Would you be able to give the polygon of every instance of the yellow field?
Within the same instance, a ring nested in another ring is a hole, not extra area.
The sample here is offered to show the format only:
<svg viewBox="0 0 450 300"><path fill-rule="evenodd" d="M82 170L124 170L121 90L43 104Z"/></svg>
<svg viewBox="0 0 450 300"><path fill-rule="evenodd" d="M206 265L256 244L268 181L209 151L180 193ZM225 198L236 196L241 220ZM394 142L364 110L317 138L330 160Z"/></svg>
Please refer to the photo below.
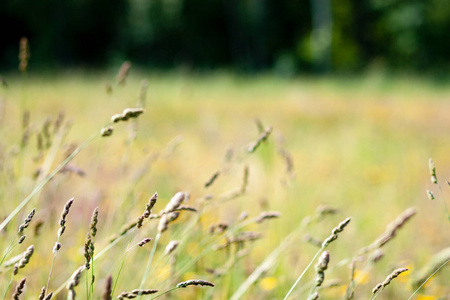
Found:
<svg viewBox="0 0 450 300"><path fill-rule="evenodd" d="M323 286L316 289L322 299L343 299L350 281L352 259L390 228L388 224L411 206L418 212L396 232L394 237L378 250L374 248L356 260L354 299L370 299L373 288L396 268L409 268L385 288L376 299L408 299L414 292L413 284L432 260L450 258L449 222L443 203L450 195L446 179L450 178L450 84L439 85L414 79L392 79L374 76L352 79L280 79L268 75L251 78L220 74L209 75L175 74L132 74L125 85L117 85L113 75L83 73L44 77L30 76L6 78L8 86L0 87L0 178L1 220L5 219L35 189L36 195L2 229L2 257L15 237L18 228L33 207L37 212L27 230L25 241L8 252L1 266L0 295L7 290L14 264L8 267L6 263L34 244L34 253L28 264L15 275L5 297L10 298L16 285L24 277L28 278L22 299L36 299L42 286L47 285L61 210L70 198L74 199L55 260L48 291L60 292L51 299L66 299L65 281L84 263L84 245L93 209L99 208L98 232L95 241L95 255L106 249L94 263L87 276L83 271L80 284L76 287L77 299L102 299L106 278L112 274L113 283L119 276L113 296L142 287L163 292L188 279L204 279L215 283L215 287L189 287L172 291L171 299L283 299L293 284L320 248L305 240L306 234L321 242L330 235L331 230L347 217L353 219L329 246L330 259ZM182 211L156 244L156 238L147 245L126 250L145 238L157 236L159 219L146 221L141 229L132 229L111 245L111 237L120 233L122 226L137 219L145 209L148 199L157 191L159 197L152 213L158 214L177 191L189 192L189 204L199 212ZM140 93L142 79L149 81L144 112L139 118L115 124L112 137L94 137L66 167L39 190L35 187L72 152L109 122L112 115L143 103ZM443 268L422 287L414 299L450 299L449 266ZM312 266L292 292L290 299L307 299L315 274ZM226 245L226 241L245 236L242 232L263 233L259 239ZM253 154L247 148L271 125L273 129ZM278 211L282 217L255 222L255 218L263 211ZM436 166L439 187L431 183L428 161L431 156ZM224 222L229 228L221 233L209 234L209 227ZM173 253L165 256L164 249L172 239L181 242ZM385 254L376 264L369 261L374 251L381 251ZM338 210L333 214L317 214L325 206ZM204 184L217 172L221 173L208 188ZM94 289L88 293L92 270L95 275ZM54 125L60 112L65 114L60 127ZM249 217L240 223L237 218L245 210ZM29 122L23 126L24 111L29 111ZM426 189L434 193L436 200L428 200ZM256 277L250 276L255 269L264 271ZM153 247L156 252L146 271ZM104 86L110 84L113 92L107 93ZM248 185L243 181L248 169ZM24 131L29 138L23 142Z"/></svg>

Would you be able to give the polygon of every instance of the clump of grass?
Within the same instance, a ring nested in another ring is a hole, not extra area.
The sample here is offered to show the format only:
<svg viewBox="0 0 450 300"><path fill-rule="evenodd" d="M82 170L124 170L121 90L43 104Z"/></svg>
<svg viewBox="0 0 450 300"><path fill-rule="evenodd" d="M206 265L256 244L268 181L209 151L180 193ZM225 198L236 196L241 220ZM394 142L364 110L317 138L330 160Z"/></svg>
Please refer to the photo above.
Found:
<svg viewBox="0 0 450 300"><path fill-rule="evenodd" d="M278 257L285 257L289 261L296 256L298 246L293 247L296 237L304 235L302 230L326 217L340 213L345 207L321 206L296 229L292 224L292 216L297 216L284 205L283 198L297 194L297 184L287 185L285 179L287 171L289 178L294 178L293 154L279 145L283 174L279 170L263 175L274 179L281 174L282 189L276 191L278 180L263 182L257 167L267 162L246 154L254 152L269 138L273 128L266 128L258 121L259 138L249 146L237 147L227 152L223 167L219 168L206 183L196 181L192 173L184 173L184 166L178 165L176 146L180 145L180 138L159 150L157 138L140 150L141 143L130 143L136 136L136 118L144 112L148 82L144 80L140 85L136 108L128 108L117 114L94 135L77 147L78 142L66 141L62 123L65 116L59 114L55 122L49 117L37 126L30 117L30 110L23 109L22 124L17 139L17 153L10 156L3 154L11 150L0 144L0 181L21 183L1 191L3 197L11 197L15 202L28 188L29 181L35 185L31 193L14 208L10 214L1 220L0 231L12 245L3 252L0 273L2 279L12 274L10 285L24 263L24 254L8 259L20 243L26 243L32 238L37 250L44 252L47 232L42 232L52 220L52 199L56 199L66 187L66 179L71 183L72 173L84 177L75 179L92 183L107 164L108 172L116 166L118 160L110 155L110 151L120 152L122 148L116 145L104 152L88 153L90 157L99 158L100 162L96 165L86 167L82 159L76 165L70 161L96 137L112 135L114 127L128 121L132 137L124 139L125 153L122 158L120 172L108 174L99 185L100 197L93 197L86 191L90 203L83 203L85 209L99 205L108 217L106 224L98 224L98 209L94 210L84 246L85 254L83 263L67 282L53 292L48 292L49 282L41 290L38 299L62 298L68 293L69 299L85 297L75 294L84 292L84 287L79 285L82 272L86 269L86 299L138 298L153 293L154 299L180 288L192 286L216 286L209 281L195 280L181 281L194 273L200 276L204 271L214 277L217 288L197 291L196 299L211 299L223 297L238 300L254 284L251 298L275 298L285 289L290 275L283 260L274 268ZM417 209L409 209L388 226L383 234L353 257L329 266L325 254L329 255L325 248L337 238L349 221L340 223L325 240L316 238L317 233L305 236L308 242L317 246L320 250L298 278L288 295L321 254L314 279L297 291L303 298L318 299L324 288L337 285L331 280L323 281L326 268L328 274L351 261L350 282L345 299L352 299L359 277L356 263L365 262L364 273L384 256L389 257L385 245L393 239L408 220L416 214ZM68 208L58 231L58 239L54 246L52 266L48 281L64 275L68 265L82 263L84 255L69 245L66 257L62 257L60 238L65 231ZM158 196L157 192L150 198L142 214L133 214L142 196L156 185L163 195L176 190L179 186L191 189L192 198L187 205L188 193L184 192L184 200L178 192L159 213L152 213ZM418 289L448 262L448 256L436 255L422 270L417 271L411 282ZM35 225L35 234L26 232L37 210L31 212L16 232L9 232L14 217L26 207L33 197L41 219ZM130 274L122 274L123 285L136 279L136 270L143 273L140 289L113 295L124 267L131 270ZM290 234L285 236L267 220L279 218L282 214L291 218L280 222L293 228ZM263 275L275 280L273 291L256 284ZM27 289L36 296L41 275L27 281ZM131 173L133 164L141 164L140 151L149 156L137 175ZM130 65L125 64L117 82L124 85ZM439 184L434 164L430 159L431 184ZM55 274L51 275L57 252L59 259L67 259L61 268L54 268ZM26 163L37 165L36 177L28 176ZM104 288L95 295L94 284L106 277ZM226 183L235 180L241 183L224 197L221 192L231 191ZM235 206L221 206L226 201L236 199L241 196L246 196ZM67 158L50 172L54 160L60 156ZM126 99L126 95L113 94L109 85L111 106L116 97ZM133 248L136 260L125 263L125 258ZM263 255L277 238L281 239L269 255ZM117 184L104 192L103 185L117 179ZM256 204L262 197L269 199L276 198L278 202L269 202ZM16 165L3 167L15 156L19 157ZM143 289L150 284L165 292L157 294L156 290ZM260 248L254 256L251 250L255 240ZM250 166L254 171L255 179L248 183ZM147 268L142 267L142 255L148 255ZM111 269L118 270L113 277L108 275ZM111 253L107 262L98 260ZM384 289L383 285L372 297L376 297ZM41 204L37 202L41 190L43 195ZM112 239L103 239L105 235L115 234ZM258 188L250 189L248 184L258 184ZM205 188L215 186L204 196ZM164 248L158 247L160 241L168 246ZM151 249L143 246L154 241ZM232 295L236 282L241 284ZM80 231L70 239L76 240ZM205 174L194 174L205 179ZM122 262L113 258L122 256ZM248 212L237 215L245 208ZM129 222L120 223L125 217ZM30 142L36 137L36 145ZM257 232L256 228L269 232ZM128 237L128 243L120 244ZM108 201L117 196L117 201ZM180 173L173 171L180 167ZM154 179L160 176L166 180ZM248 271L256 265L252 273Z"/></svg>

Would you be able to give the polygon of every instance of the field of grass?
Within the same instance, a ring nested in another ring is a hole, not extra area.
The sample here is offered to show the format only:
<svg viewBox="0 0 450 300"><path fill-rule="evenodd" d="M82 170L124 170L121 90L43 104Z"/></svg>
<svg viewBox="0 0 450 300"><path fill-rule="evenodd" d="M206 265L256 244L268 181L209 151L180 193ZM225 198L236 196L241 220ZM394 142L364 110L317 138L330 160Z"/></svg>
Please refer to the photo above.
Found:
<svg viewBox="0 0 450 300"><path fill-rule="evenodd" d="M271 76L243 77L220 73L211 75L132 73L124 85L118 85L114 74L69 73L58 76L5 76L7 85L0 86L0 166L1 236L0 295L10 299L21 278L27 278L21 299L37 299L41 288L48 285L47 293L54 292L53 299L64 299L68 296L67 281L79 267L85 265L85 242L94 209L98 207L97 233L93 243L97 257L88 271L82 270L79 284L73 288L78 299L110 299L105 290L108 276L112 276L112 299L124 291L141 288L159 290L157 294L143 295L141 299L150 299L186 280L199 279L211 281L216 287L190 286L174 290L159 299L283 299L301 273L307 270L288 299L307 299L314 281L317 258L310 268L306 268L334 227L349 216L352 220L328 247L330 259L323 284L315 289L323 299L371 299L373 288L395 269L409 268L378 294L377 299L408 299L419 285L450 258L450 227L443 201L450 198L450 189L446 182L450 175L450 84L435 84L412 78L396 79L374 76L349 79L323 78L282 79ZM431 277L412 299L450 299L449 270L448 265ZM174 195L181 191L186 197L184 204L198 211L181 210L178 217L162 232L160 218L171 215L166 206ZM113 134L107 138L99 136L100 130L126 108L142 106L146 111L138 117L112 124ZM155 191L158 198L151 215L140 228L132 227ZM60 247L55 256L52 251L58 238L61 211L71 197L73 202L65 219L65 232L59 238ZM34 252L27 264L14 275L14 268L30 245L34 245ZM17 230L34 207L36 212L28 227L18 235ZM438 186L430 181L429 157L436 165ZM179 241L178 247L168 255L165 247L173 240ZM256 221L262 212L273 212L277 217ZM414 215L403 224L397 217L405 211ZM154 239L143 247L135 246L146 237ZM260 137L261 143L252 154L248 150ZM148 88L143 97L142 79L147 80ZM436 199L428 200L426 190L432 190ZM387 235L389 239L382 247L377 241ZM208 186L204 186L215 173L219 176ZM21 245L16 243L23 234L26 238ZM68 156L70 160L66 166L60 165ZM63 167L57 174L51 172L59 166Z"/></svg>

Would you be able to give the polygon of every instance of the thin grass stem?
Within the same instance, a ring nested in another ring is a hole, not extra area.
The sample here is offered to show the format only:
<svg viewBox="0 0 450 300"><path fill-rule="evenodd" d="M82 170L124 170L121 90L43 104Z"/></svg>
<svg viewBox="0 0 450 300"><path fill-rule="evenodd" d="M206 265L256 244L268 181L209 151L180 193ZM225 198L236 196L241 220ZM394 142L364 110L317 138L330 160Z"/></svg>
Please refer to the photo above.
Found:
<svg viewBox="0 0 450 300"><path fill-rule="evenodd" d="M139 289L143 289L143 285L144 286L147 279L150 274L150 270L151 266L156 250L159 240L161 236L161 232L158 232L155 238L155 241L152 248L144 274L143 279L142 277L141 283ZM140 294L139 293L138 300L140 299L142 295Z"/></svg>
<svg viewBox="0 0 450 300"><path fill-rule="evenodd" d="M442 265L427 278L413 293L408 299L409 300L411 300L425 284L441 269L450 261L450 259L447 259Z"/></svg>

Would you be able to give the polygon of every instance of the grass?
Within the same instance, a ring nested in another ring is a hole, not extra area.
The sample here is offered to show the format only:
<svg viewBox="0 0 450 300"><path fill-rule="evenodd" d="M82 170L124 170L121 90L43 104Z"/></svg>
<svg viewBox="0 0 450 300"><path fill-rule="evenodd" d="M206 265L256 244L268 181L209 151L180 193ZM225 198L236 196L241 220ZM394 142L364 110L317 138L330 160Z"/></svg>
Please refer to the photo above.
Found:
<svg viewBox="0 0 450 300"><path fill-rule="evenodd" d="M93 268L81 274L81 284L74 287L78 299L101 299L110 274L115 296L134 289L158 289L160 293L140 296L145 300L169 291L174 299L283 299L290 291L292 298L306 298L316 275L306 267L320 249L302 239L306 233L321 241L328 237L331 229L346 217L351 216L352 222L327 249L331 257L323 285L315 289L322 299L343 299L350 282L350 263L363 247L370 245L385 231L385 227L410 206L418 212L382 249L384 257L373 264L365 253L365 260L356 262L354 278L354 299L370 299L373 288L395 269L409 268L377 295L377 299L408 299L416 289L412 284L419 272L450 244L447 215L442 204L450 195L444 181L450 177L449 132L450 85L409 78L392 79L373 75L354 79L320 78L281 79L266 74L252 78L226 74L136 73L132 72L125 85L116 85L114 74L65 73L58 76L4 76L9 87L0 87L0 187L2 234L0 249L9 252L0 268L0 293L10 296L21 279L27 277L22 298L35 297L48 280L48 270L53 258L52 251L59 226L59 215L67 200L73 197L74 202L66 219L66 229L53 268L48 291L55 292L53 299L66 298L68 280L84 263L84 242L94 208L99 209ZM147 201L157 191L159 196L152 213L159 214L177 191L189 192L189 201L182 204L195 207L199 212L183 211L156 240L159 219L146 219L142 228L132 227L112 243L111 237L120 233L124 225L136 221L145 209ZM100 131L113 115L140 103L139 94L142 79L149 81L144 114L138 118L115 124L112 137L99 137ZM438 298L449 294L448 268L443 267L415 294L416 300L428 296ZM14 266L6 264L30 246L34 244L34 253L27 265L14 276L11 287L6 291ZM28 237L17 246L17 229L34 207L37 213L24 233ZM267 138L252 154L246 149L262 135L255 119L265 128L274 127ZM177 284L192 279L204 279L214 283L215 287L176 288ZM83 170L85 177L69 171L46 178L67 158L72 170ZM443 195L430 181L428 161L432 156ZM282 217L255 222L262 211L278 211ZM174 239L181 242L173 253L164 255L165 246ZM336 214L317 214L318 205L336 207ZM228 224L224 232L209 233L208 228L217 223ZM53 130L59 111L66 116L58 132ZM155 240L142 247L132 247L148 236ZM29 124L23 128L23 111L29 111ZM248 182L242 194L243 177L248 165ZM431 201L427 198L426 189L432 190L438 199ZM263 233L263 237L251 241L249 232ZM217 178L205 189L205 183L219 171ZM237 217L245 210L249 217L241 222ZM44 127L48 118L50 135L46 139ZM339 279L337 286L326 288L333 279ZM112 94L105 92L106 83L112 84ZM28 142L22 143L24 132L29 134ZM37 134L44 142L39 150ZM300 273L301 281L292 288ZM289 157L293 164L287 173ZM81 152L71 155L80 146ZM96 280L91 287L92 273ZM35 177L38 167L42 173Z"/></svg>

